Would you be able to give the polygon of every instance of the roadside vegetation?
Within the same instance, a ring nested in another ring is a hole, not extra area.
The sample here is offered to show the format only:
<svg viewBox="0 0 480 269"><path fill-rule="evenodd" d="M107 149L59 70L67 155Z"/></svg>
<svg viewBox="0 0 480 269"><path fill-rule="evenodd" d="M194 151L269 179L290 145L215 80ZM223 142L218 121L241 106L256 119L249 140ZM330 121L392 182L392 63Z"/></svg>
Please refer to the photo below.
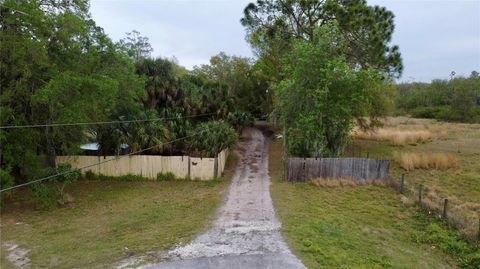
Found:
<svg viewBox="0 0 480 269"><path fill-rule="evenodd" d="M122 179L101 177L89 174L90 178L84 178L68 186L67 190L75 200L66 207L54 208L47 210L34 210L38 205L30 200L28 194L12 196L1 214L2 245L0 268L17 268L6 258L10 253L7 244L15 244L28 251L25 256L30 260L29 265L34 268L42 267L55 268L103 268L122 264L139 255L143 257L147 253L160 254L178 244L187 242L199 232L206 229L216 209L223 199L225 190L233 174L237 158L232 154L227 163L224 180L205 181L196 181L173 179L169 175L164 175L156 181L142 179L138 177L126 176ZM146 255L148 258L139 262L150 262L153 256Z"/></svg>
<svg viewBox="0 0 480 269"><path fill-rule="evenodd" d="M405 129L445 134L433 138L400 145L396 145L382 139L360 136L355 138L345 152L346 156L356 155L369 156L373 158L392 160L390 168L391 178L398 183L402 174L405 174L406 184L413 194L410 200L415 200L415 194L421 184L425 187L425 201L431 208L441 210L445 198L449 198L449 211L453 220L460 229L462 233L472 240L476 240L478 232L478 217L480 213L480 125L476 124L448 123L425 119L415 119L403 117L387 118L384 125L390 128Z"/></svg>
<svg viewBox="0 0 480 269"><path fill-rule="evenodd" d="M55 156L85 154L79 147L86 143L98 144L97 156L115 156L138 153L149 155L188 155L204 157L213 157L223 149L233 146L242 128L251 124L254 114L265 114L264 107L267 83L250 59L221 53L212 57L210 62L191 71L187 70L172 59L151 56L152 48L147 37L134 30L117 42L110 39L92 19L89 10L89 1L40 1L36 0L20 1L8 0L1 3L0 38L1 91L0 96L0 190L68 171L56 168ZM29 194L41 204L55 202L57 196L68 196L65 186L73 182L78 171L70 170L73 178L62 177L48 181L62 181L62 188L41 182L27 186L31 191L16 194L15 190L1 193L0 202L10 196Z"/></svg>
<svg viewBox="0 0 480 269"><path fill-rule="evenodd" d="M271 187L273 201L282 222L282 232L295 254L299 256L307 267L314 268L478 268L480 250L462 239L458 232L445 228L444 224L422 213L415 207L405 206L398 192L387 186L350 184L351 181L346 180L330 185L323 180L319 184L307 183L290 183L282 180L283 165L281 161L282 140L275 140L271 147L269 165L273 183Z"/></svg>

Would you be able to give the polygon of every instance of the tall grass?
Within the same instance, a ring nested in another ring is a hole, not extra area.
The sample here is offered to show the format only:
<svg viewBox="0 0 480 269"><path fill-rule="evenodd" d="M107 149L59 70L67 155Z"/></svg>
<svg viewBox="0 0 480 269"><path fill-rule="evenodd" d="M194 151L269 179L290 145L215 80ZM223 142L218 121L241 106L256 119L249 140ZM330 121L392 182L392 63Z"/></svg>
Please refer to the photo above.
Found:
<svg viewBox="0 0 480 269"><path fill-rule="evenodd" d="M386 181L382 180L363 180L361 181L354 178L348 177L343 177L339 178L316 178L309 181L312 184L317 186L329 188L342 187L352 187L364 185L386 185Z"/></svg>
<svg viewBox="0 0 480 269"><path fill-rule="evenodd" d="M434 139L444 139L448 137L448 133L444 130L437 128L427 128L429 127L417 128L419 127L404 129L406 128L390 127L380 128L372 131L368 131L356 130L354 133L355 138L368 140L383 141L389 141L393 145L398 146L414 144L420 143L424 143L430 141Z"/></svg>
<svg viewBox="0 0 480 269"><path fill-rule="evenodd" d="M449 153L442 153L420 152L393 152L393 160L397 162L402 168L408 171L418 168L425 169L431 169L444 170L452 168L457 168L460 164L460 160L456 155Z"/></svg>

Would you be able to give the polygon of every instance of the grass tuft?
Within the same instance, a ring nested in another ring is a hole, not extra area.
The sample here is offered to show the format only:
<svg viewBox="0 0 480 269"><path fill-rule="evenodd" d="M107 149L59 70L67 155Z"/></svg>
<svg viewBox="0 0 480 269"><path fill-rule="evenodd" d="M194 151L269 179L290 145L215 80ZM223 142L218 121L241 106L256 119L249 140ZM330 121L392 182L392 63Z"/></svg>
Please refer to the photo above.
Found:
<svg viewBox="0 0 480 269"><path fill-rule="evenodd" d="M460 165L460 159L455 155L451 153L446 153L418 152L394 152L393 156L393 160L397 162L402 168L408 171L413 170L417 168L424 169L429 169L446 170L452 168L458 168Z"/></svg>
<svg viewBox="0 0 480 269"><path fill-rule="evenodd" d="M360 139L380 141L389 141L392 145L399 146L415 144L420 143L424 143L432 140L437 137L432 131L423 129L419 130L408 130L396 128L390 128L382 128L371 131L365 131L357 130L354 134L355 138Z"/></svg>

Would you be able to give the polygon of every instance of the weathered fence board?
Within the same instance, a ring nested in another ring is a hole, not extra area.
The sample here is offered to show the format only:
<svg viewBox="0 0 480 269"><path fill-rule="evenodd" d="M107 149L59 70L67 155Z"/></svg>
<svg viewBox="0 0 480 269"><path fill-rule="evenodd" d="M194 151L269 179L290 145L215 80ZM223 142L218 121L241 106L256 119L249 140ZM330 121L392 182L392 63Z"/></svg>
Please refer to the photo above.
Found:
<svg viewBox="0 0 480 269"><path fill-rule="evenodd" d="M286 177L288 181L305 181L316 178L333 178L350 177L359 180L369 180L384 179L388 177L389 169L389 160L379 160L363 158L305 158L291 157L287 159L287 175Z"/></svg>
<svg viewBox="0 0 480 269"><path fill-rule="evenodd" d="M87 166L94 165L83 170L86 171L91 171L97 174L101 174L109 176L121 176L129 174L140 175L149 178L155 179L158 173L172 172L177 178L186 178L206 180L213 178L215 175L220 176L223 172L228 154L228 150L224 150L218 154L218 158L197 158L186 156L164 156L142 155L135 155L122 157L112 156L56 156L56 164L68 162L75 168L81 168ZM214 164L217 159L217 165Z"/></svg>

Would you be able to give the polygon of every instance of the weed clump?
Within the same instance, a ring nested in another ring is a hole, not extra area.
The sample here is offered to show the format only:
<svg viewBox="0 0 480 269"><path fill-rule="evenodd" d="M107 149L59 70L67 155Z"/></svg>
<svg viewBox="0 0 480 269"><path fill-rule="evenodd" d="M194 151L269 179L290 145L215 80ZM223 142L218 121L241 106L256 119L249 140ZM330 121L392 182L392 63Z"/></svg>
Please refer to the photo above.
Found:
<svg viewBox="0 0 480 269"><path fill-rule="evenodd" d="M176 179L176 177L172 172L168 172L164 173L161 172L157 174L156 180L159 181L172 181Z"/></svg>

